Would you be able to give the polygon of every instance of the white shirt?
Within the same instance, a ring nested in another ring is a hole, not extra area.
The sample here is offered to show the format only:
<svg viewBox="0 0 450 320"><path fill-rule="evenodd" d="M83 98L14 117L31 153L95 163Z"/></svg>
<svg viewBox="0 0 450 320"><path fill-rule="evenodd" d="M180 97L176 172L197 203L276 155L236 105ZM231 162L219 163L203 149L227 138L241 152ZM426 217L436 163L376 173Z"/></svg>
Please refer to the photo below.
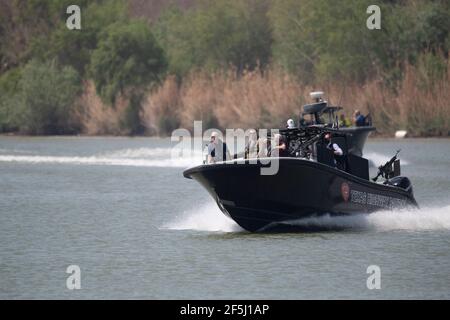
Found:
<svg viewBox="0 0 450 320"><path fill-rule="evenodd" d="M343 155L343 152L341 148L335 143L333 143L332 146L333 149L335 154L341 156Z"/></svg>
<svg viewBox="0 0 450 320"><path fill-rule="evenodd" d="M223 157L223 145L220 143L210 143L208 146L208 154L213 160L213 162L220 161L222 161Z"/></svg>

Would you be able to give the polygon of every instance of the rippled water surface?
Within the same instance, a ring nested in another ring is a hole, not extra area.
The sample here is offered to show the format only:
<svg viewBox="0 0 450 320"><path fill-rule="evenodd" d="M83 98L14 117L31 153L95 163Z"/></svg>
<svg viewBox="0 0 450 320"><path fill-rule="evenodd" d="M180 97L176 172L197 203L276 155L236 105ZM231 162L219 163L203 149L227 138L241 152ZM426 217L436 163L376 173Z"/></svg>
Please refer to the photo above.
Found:
<svg viewBox="0 0 450 320"><path fill-rule="evenodd" d="M365 155L378 166L401 148L402 172L412 180L416 198L422 208L416 211L379 212L366 217L313 219L307 222L330 228L345 226L350 230L291 234L250 234L241 230L235 223L222 215L207 193L196 182L183 178L182 170L199 162L199 157L177 157L171 153L171 141L163 139L132 138L34 138L0 137L0 298L87 299L129 298L148 299L292 299L329 298L333 299L450 298L450 139L390 140L368 140ZM66 289L66 267L77 264L81 270L81 290ZM381 290L368 290L366 284L369 265L378 265L381 271Z"/></svg>

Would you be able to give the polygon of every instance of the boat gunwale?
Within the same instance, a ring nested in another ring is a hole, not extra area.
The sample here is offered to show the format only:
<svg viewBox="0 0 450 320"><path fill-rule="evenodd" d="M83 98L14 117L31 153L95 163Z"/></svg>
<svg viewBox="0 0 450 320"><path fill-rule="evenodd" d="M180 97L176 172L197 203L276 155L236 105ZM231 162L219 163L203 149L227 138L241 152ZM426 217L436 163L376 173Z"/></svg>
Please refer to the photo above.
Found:
<svg viewBox="0 0 450 320"><path fill-rule="evenodd" d="M334 168L329 165L306 159L293 157L274 157L270 158L258 158L256 163L249 162L256 159L237 159L211 164L204 164L186 169L183 173L184 177L192 179L191 175L197 172L206 171L212 171L225 168L230 169L235 169L232 165L251 166L256 166L260 168L267 167L268 164L261 163L261 160L273 160L278 159L279 161L297 163L318 169L326 170L330 173L335 174L350 181L364 185L369 188L375 188L381 191L386 191L386 189L391 189L388 191L392 191L407 197L414 201L416 203L412 194L402 188L390 185L373 182L348 173L344 171Z"/></svg>

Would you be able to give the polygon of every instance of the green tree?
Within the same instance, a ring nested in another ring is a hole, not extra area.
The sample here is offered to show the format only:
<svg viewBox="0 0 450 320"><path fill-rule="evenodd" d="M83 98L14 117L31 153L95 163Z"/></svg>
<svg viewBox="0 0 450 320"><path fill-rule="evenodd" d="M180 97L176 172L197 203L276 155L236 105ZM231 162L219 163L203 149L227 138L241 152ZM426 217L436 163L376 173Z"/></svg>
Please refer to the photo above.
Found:
<svg viewBox="0 0 450 320"><path fill-rule="evenodd" d="M380 77L394 86L397 80L401 79L404 62L415 63L423 52L442 52L446 54L449 50L450 11L448 1L416 1L412 0L398 1L383 0L377 3L381 9L381 30L369 30L366 26L366 20L369 16L366 12L367 7L373 3L369 0L343 0L339 1L317 0L274 0L269 14L273 26L274 42L273 49L275 62L281 65L307 82L313 82L317 80L329 80L338 81L345 80L363 82L369 78Z"/></svg>
<svg viewBox="0 0 450 320"><path fill-rule="evenodd" d="M24 67L21 78L18 84L19 89L15 96L10 102L14 104L10 107L16 125L22 132L32 134L63 134L72 133L72 129L70 126L70 118L71 108L77 95L80 93L80 81L78 73L71 67L58 68L55 63L42 63L37 60L33 60Z"/></svg>
<svg viewBox="0 0 450 320"><path fill-rule="evenodd" d="M25 63L32 54L31 50L31 43L37 39L49 34L53 30L58 19L53 13L52 6L56 1L52 0L32 0L28 1L0 1L0 73Z"/></svg>
<svg viewBox="0 0 450 320"><path fill-rule="evenodd" d="M193 68L206 68L210 70L221 68L227 68L231 65L241 71L245 68L252 69L259 65L263 67L270 62L272 37L269 21L267 14L270 2L266 0L250 0L246 1L232 0L218 0L216 1L199 1L194 8L184 11L175 6L171 7L164 12L158 21L156 27L158 37L168 55L171 71L179 75L183 75Z"/></svg>
<svg viewBox="0 0 450 320"><path fill-rule="evenodd" d="M126 94L126 89L137 91L159 81L161 76L166 71L167 63L163 51L156 41L148 25L142 21L131 21L128 23L118 22L111 25L105 30L101 34L98 48L92 53L90 67L90 75L94 81L98 92L105 101L113 104L118 93Z"/></svg>
<svg viewBox="0 0 450 320"><path fill-rule="evenodd" d="M64 13L59 24L59 28L55 28L55 31L45 38L33 43L34 55L46 59L57 59L59 64L73 66L83 77L90 60L92 51L96 49L99 41L100 33L110 25L119 21L128 22L126 1L122 0L96 1L83 1L83 4L77 3L81 8L82 26L82 30L70 30L66 28L65 19L67 18L66 9L71 1L64 0L65 4L61 5L59 11Z"/></svg>
<svg viewBox="0 0 450 320"><path fill-rule="evenodd" d="M21 78L21 74L22 72L21 68L15 68L6 72L0 76L0 132L4 132L11 131L17 129L14 122L13 115L14 98L19 90L19 82Z"/></svg>
<svg viewBox="0 0 450 320"><path fill-rule="evenodd" d="M337 80L337 79L362 80L368 76L371 71L373 57L369 53L370 44L367 37L371 31L366 28L366 20L368 16L366 10L371 1L346 0L338 1L310 0L274 0L270 13L274 34L274 44L273 48L275 61L297 75L306 82L313 82L318 79Z"/></svg>

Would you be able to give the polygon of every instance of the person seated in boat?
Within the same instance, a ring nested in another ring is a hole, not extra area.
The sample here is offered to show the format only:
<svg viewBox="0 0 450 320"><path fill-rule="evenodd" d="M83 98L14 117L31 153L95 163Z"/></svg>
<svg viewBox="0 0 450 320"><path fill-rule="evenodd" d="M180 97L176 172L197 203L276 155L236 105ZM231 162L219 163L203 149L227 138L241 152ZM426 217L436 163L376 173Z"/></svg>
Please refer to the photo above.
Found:
<svg viewBox="0 0 450 320"><path fill-rule="evenodd" d="M212 132L210 139L210 143L208 146L208 162L209 164L213 164L217 162L227 161L227 160L231 159L231 156L227 147L226 143L221 140L218 133L216 132Z"/></svg>
<svg viewBox="0 0 450 320"><path fill-rule="evenodd" d="M339 123L339 127L346 128L344 127L349 127L351 126L351 122L350 119L345 116L345 114L340 114Z"/></svg>
<svg viewBox="0 0 450 320"><path fill-rule="evenodd" d="M327 149L331 151L333 155L334 163L335 167L336 167L341 170L345 171L346 168L345 163L345 157L344 153L342 149L337 143L333 143L332 140L332 136L330 132L325 135L325 139L328 144L327 145Z"/></svg>
<svg viewBox="0 0 450 320"><path fill-rule="evenodd" d="M271 149L271 156L274 157L288 157L288 151L287 144L284 138L281 134L275 134L274 137L273 141L273 145Z"/></svg>
<svg viewBox="0 0 450 320"><path fill-rule="evenodd" d="M252 129L249 132L249 140L246 145L245 150L245 159L257 158L258 156L258 138L256 130Z"/></svg>
<svg viewBox="0 0 450 320"><path fill-rule="evenodd" d="M287 129L294 129L296 128L295 123L293 119L289 119L287 122Z"/></svg>
<svg viewBox="0 0 450 320"><path fill-rule="evenodd" d="M267 138L260 137L258 140L258 150L257 157L259 158L263 158L268 157L270 148L270 143Z"/></svg>
<svg viewBox="0 0 450 320"><path fill-rule="evenodd" d="M361 113L359 110L355 110L353 118L354 125L358 127L365 126L366 124L366 118Z"/></svg>

